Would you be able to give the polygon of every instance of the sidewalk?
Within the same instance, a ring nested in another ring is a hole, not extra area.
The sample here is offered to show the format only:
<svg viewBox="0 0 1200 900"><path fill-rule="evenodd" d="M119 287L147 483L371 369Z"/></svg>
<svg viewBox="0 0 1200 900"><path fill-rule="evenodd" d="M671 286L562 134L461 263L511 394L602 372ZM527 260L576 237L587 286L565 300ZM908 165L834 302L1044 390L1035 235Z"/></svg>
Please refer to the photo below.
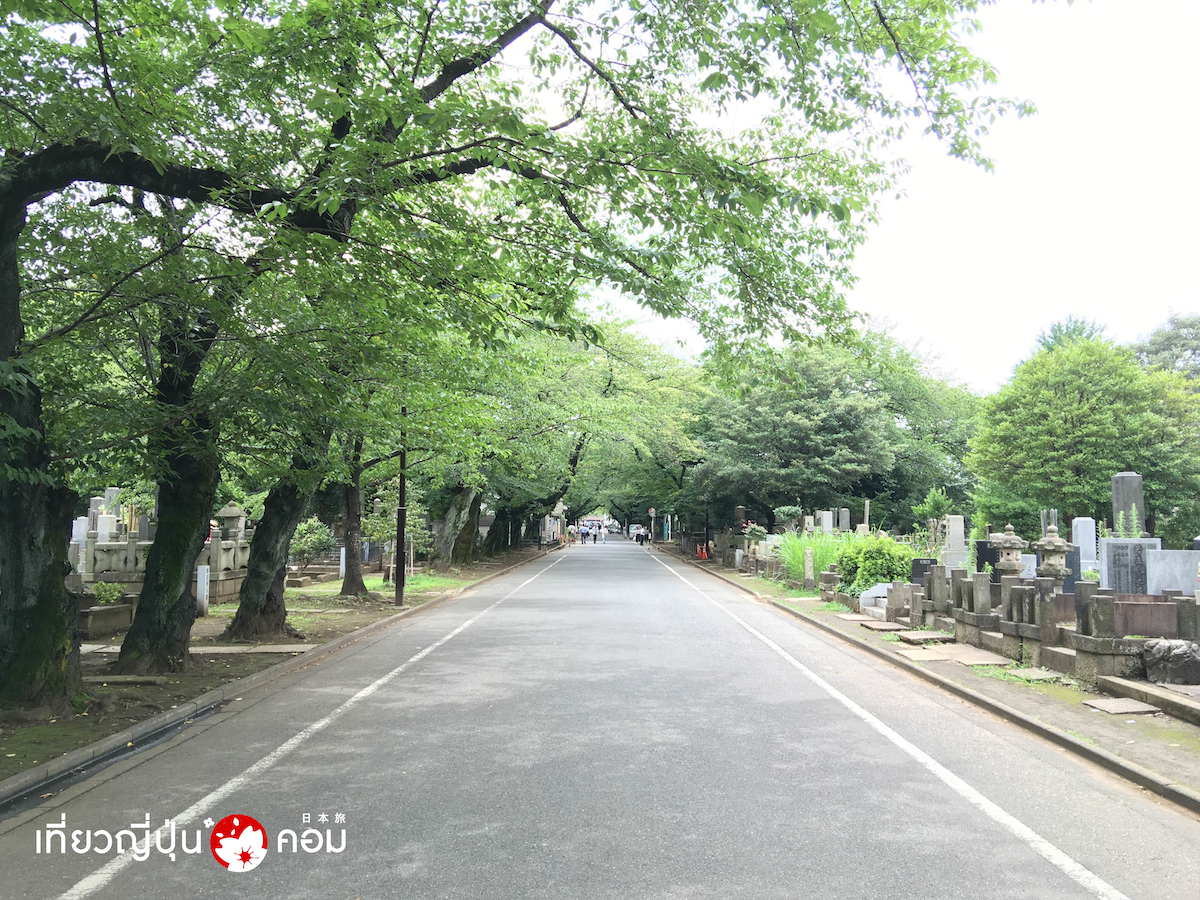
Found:
<svg viewBox="0 0 1200 900"><path fill-rule="evenodd" d="M825 609L817 597L774 597L780 586L707 565L702 568L758 596L760 602L776 604L849 639L871 645L902 664L914 665L1010 708L1039 723L1058 729L1090 746L1096 747L1195 792L1200 792L1200 727L1162 713L1112 714L1083 705L1085 701L1111 697L1107 694L1088 691L1066 676L1043 670L1052 680L1028 682L1012 674L1020 665L972 665L952 659L922 659L923 654L893 635L869 630L860 619L867 618ZM943 647L937 647L927 656L944 655ZM673 552L681 561L692 562Z"/></svg>

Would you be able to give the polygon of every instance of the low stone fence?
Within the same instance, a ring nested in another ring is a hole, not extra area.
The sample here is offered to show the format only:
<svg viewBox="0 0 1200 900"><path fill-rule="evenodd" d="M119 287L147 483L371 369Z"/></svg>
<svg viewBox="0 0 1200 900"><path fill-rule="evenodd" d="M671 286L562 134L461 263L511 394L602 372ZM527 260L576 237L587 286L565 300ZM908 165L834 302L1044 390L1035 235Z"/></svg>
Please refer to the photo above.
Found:
<svg viewBox="0 0 1200 900"><path fill-rule="evenodd" d="M895 582L888 588L886 618L892 622L906 616L914 627L952 625L956 641L996 652L1014 660L1066 672L1091 685L1102 675L1135 678L1145 677L1144 650L1149 639L1199 639L1197 597L1178 590L1165 590L1160 594L1118 594L1091 581L1076 581L1074 593L1057 592L1054 578L1003 576L997 585L988 573L970 573L965 569L937 565L927 570L922 584ZM821 575L822 598L836 586L836 571Z"/></svg>
<svg viewBox="0 0 1200 900"><path fill-rule="evenodd" d="M68 555L78 581L72 586L85 590L98 581L117 584L127 593L140 595L145 573L145 563L152 541L140 541L135 534L124 542L96 541L95 532L90 532L85 542L69 544ZM210 602L226 602L236 597L245 577L250 545L250 540L229 540L215 539L206 542L197 560L197 566L208 566L210 573L209 594ZM192 592L196 592L197 584L193 573Z"/></svg>

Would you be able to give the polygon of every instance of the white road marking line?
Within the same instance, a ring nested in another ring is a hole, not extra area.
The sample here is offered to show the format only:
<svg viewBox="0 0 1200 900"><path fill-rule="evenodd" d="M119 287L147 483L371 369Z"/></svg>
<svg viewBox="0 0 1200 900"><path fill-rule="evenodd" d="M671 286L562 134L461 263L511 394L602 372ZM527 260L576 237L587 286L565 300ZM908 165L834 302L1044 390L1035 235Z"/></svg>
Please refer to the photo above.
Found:
<svg viewBox="0 0 1200 900"><path fill-rule="evenodd" d="M910 756L963 798L994 820L1077 883L1102 900L1129 900L1129 898L1003 809L837 689L797 660L776 643L711 597L673 568L651 553L652 558L736 622L847 709Z"/></svg>
<svg viewBox="0 0 1200 900"><path fill-rule="evenodd" d="M326 728L352 708L387 684L410 667L458 635L471 625L565 558L564 555L523 582L507 594L401 664L359 691L323 718L302 730L266 756L195 803L173 818L176 825L184 825L201 817L214 805L241 788L292 752L309 738ZM119 855L60 895L59 900L77 900L88 896L107 884L135 860L132 852ZM161 828L147 835L147 844L155 838ZM145 848L140 845L137 849L144 852Z"/></svg>

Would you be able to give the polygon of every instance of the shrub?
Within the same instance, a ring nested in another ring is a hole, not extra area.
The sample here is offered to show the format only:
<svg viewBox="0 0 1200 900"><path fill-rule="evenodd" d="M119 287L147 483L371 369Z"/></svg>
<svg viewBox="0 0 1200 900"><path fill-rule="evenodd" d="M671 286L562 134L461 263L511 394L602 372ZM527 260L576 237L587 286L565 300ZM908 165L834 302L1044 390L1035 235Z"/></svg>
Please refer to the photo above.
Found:
<svg viewBox="0 0 1200 900"><path fill-rule="evenodd" d="M850 593L859 594L878 583L899 580L907 581L911 575L911 566L914 555L912 549L887 537L863 536L856 540L848 542L838 552L837 561L843 584L847 586Z"/></svg>
<svg viewBox="0 0 1200 900"><path fill-rule="evenodd" d="M333 551L336 545L332 531L317 518L313 517L298 524L290 545L290 557L297 562L302 571L315 562L321 555Z"/></svg>
<svg viewBox="0 0 1200 900"><path fill-rule="evenodd" d="M750 541L759 541L763 540L767 537L768 533L765 527L750 522L745 528L745 534Z"/></svg>
<svg viewBox="0 0 1200 900"><path fill-rule="evenodd" d="M106 582L96 582L93 586L93 591L98 605L112 605L120 602L123 595L123 590L120 585Z"/></svg>
<svg viewBox="0 0 1200 900"><path fill-rule="evenodd" d="M802 519L804 512L802 507L792 505L775 507L773 511L776 521L789 526Z"/></svg>

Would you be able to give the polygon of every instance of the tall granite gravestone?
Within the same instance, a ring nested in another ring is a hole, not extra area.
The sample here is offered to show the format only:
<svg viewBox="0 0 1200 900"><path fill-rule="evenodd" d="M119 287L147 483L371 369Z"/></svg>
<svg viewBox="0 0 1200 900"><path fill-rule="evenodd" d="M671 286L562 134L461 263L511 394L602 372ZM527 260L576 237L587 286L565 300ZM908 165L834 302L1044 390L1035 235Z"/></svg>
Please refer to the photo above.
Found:
<svg viewBox="0 0 1200 900"><path fill-rule="evenodd" d="M1110 589L1116 594L1148 594L1147 551L1161 549L1161 541L1157 539L1136 539L1104 538L1099 541L1099 567L1102 589Z"/></svg>
<svg viewBox="0 0 1200 900"><path fill-rule="evenodd" d="M838 528L842 531L850 531L850 510L847 508L840 508L838 516Z"/></svg>
<svg viewBox="0 0 1200 900"><path fill-rule="evenodd" d="M88 531L97 531L98 518L103 512L104 497L92 497L89 502L88 521Z"/></svg>
<svg viewBox="0 0 1200 900"><path fill-rule="evenodd" d="M817 512L818 525L819 529L822 533L828 534L832 533L834 529L833 524L833 515L831 510L821 510Z"/></svg>
<svg viewBox="0 0 1200 900"><path fill-rule="evenodd" d="M1098 563L1097 532L1095 519L1090 517L1075 517L1072 521L1072 543L1078 548L1080 556L1080 563L1083 569L1097 569Z"/></svg>
<svg viewBox="0 0 1200 900"><path fill-rule="evenodd" d="M963 516L949 514L946 518L946 530L945 543L941 559L943 564L948 568L955 568L964 566L968 559L968 554L965 535L965 522Z"/></svg>
<svg viewBox="0 0 1200 900"><path fill-rule="evenodd" d="M1142 476L1134 472L1122 472L1112 476L1111 482L1112 492L1113 524L1114 532L1123 520L1127 528L1134 532L1136 538L1145 533L1145 505Z"/></svg>
<svg viewBox="0 0 1200 900"><path fill-rule="evenodd" d="M97 517L97 542L104 542L112 541L117 539L117 521L116 517L107 515L101 515Z"/></svg>

